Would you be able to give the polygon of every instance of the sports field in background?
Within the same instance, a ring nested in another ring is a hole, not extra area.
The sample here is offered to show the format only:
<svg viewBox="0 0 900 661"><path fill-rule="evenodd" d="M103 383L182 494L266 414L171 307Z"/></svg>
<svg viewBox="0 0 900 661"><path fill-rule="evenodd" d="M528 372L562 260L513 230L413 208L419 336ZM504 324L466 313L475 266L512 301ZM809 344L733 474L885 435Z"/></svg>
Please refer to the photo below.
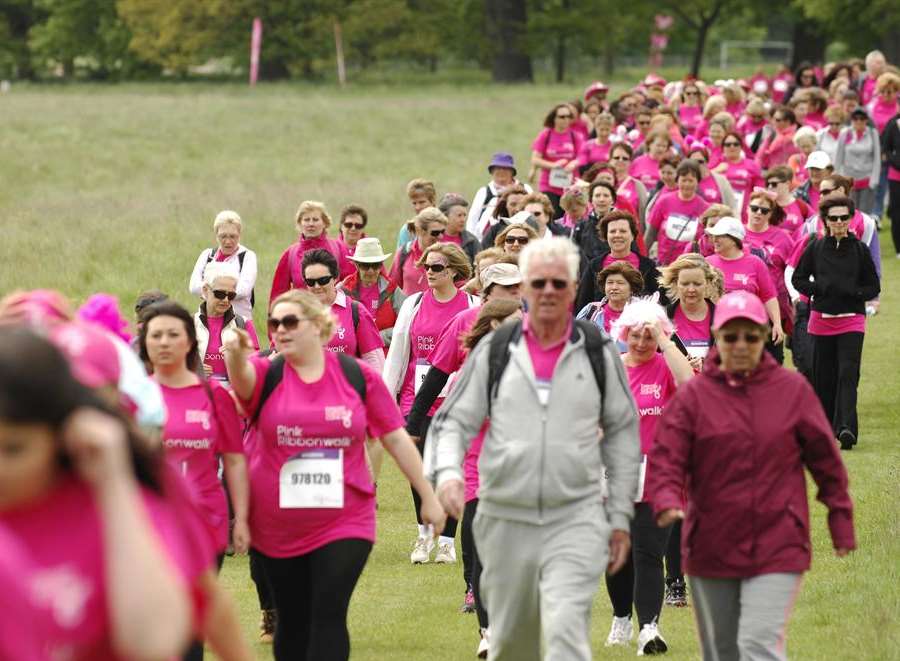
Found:
<svg viewBox="0 0 900 661"><path fill-rule="evenodd" d="M343 204L360 203L370 212L370 230L393 252L397 228L411 215L403 186L417 175L435 180L439 193L458 192L469 198L488 180L485 166L494 150L511 151L526 174L529 146L551 104L577 95L584 86L491 86L373 87L340 89L281 85L250 90L241 85L16 86L0 98L0 295L16 288L57 287L79 302L97 290L117 294L127 315L139 291L158 287L192 309L198 304L187 292L188 277L200 250L212 245L212 219L220 209L235 208L244 220L243 242L261 259L256 301L265 305L274 265L283 250L296 236L292 218L300 200L319 199L336 215ZM895 259L887 228L881 234L885 270L881 313L868 323L860 397L861 443L844 457L849 468L860 550L841 562L832 556L821 504L813 504L814 564L804 583L788 634L791 659L900 659L900 504L900 353L896 335L900 326L900 260ZM410 566L408 556L415 533L410 491L389 459L379 484L379 538L353 599L350 614L353 660L472 660L478 639L475 616L457 612L463 598L462 566ZM246 635L256 644L258 609L245 558L227 559L222 579L238 604ZM674 659L699 659L692 609L664 609L660 626ZM634 657L635 648L603 648L611 617L609 601L601 585L592 619L595 658ZM260 659L271 658L270 647L255 646ZM261 327L264 307L258 304L254 321Z"/></svg>

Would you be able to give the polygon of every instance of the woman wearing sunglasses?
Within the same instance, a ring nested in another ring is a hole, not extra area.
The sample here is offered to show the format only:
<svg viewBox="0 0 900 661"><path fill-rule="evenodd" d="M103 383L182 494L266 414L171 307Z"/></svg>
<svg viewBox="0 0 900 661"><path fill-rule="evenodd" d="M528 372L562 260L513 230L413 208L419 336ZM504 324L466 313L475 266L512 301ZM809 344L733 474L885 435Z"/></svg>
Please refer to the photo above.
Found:
<svg viewBox="0 0 900 661"><path fill-rule="evenodd" d="M280 661L306 659L345 661L349 656L350 644L346 621L349 602L375 540L375 492L364 450L367 437L379 438L405 476L422 497L422 520L440 532L446 517L423 473L422 463L403 427L403 420L380 375L354 358L349 364L324 347L335 332L335 320L330 310L308 291L290 291L275 300L267 323L282 363L255 355L247 334L237 330L226 340L226 362L233 389L253 421L256 441L248 446L252 505L249 519L254 549L269 580L278 617L274 641L274 657ZM280 380L274 385L271 370L281 369Z"/></svg>
<svg viewBox="0 0 900 661"><path fill-rule="evenodd" d="M357 272L343 280L340 287L347 295L368 310L373 317L386 349L390 345L393 328L401 306L406 297L401 290L388 279L384 266L391 253L384 254L380 241L377 237L365 237L357 243L355 253L349 258L356 266Z"/></svg>
<svg viewBox="0 0 900 661"><path fill-rule="evenodd" d="M544 119L544 129L537 135L532 144L532 155L531 160L533 167L540 171L539 190L550 198L555 210L555 217L562 216L562 211L559 202L563 192L574 182L574 173L579 164L578 155L583 143L583 136L571 127L575 118L574 111L570 104L557 104Z"/></svg>
<svg viewBox="0 0 900 661"><path fill-rule="evenodd" d="M340 235L337 242L342 249L343 256L349 259L353 253L359 240L366 236L365 231L368 221L368 215L365 209L358 205L352 204L344 207L341 211L339 229Z"/></svg>
<svg viewBox="0 0 900 661"><path fill-rule="evenodd" d="M687 158L697 163L700 169L700 180L698 186L698 194L709 204L724 204L732 208L734 214L736 211L736 201L733 189L727 179L722 175L711 171L709 166L710 162L710 151L706 145L698 141L693 141L690 137L686 139L687 151Z"/></svg>
<svg viewBox="0 0 900 661"><path fill-rule="evenodd" d="M538 239L537 232L528 225L523 223L521 224L511 224L498 234L495 240L495 246L501 248L507 254L517 256L528 243Z"/></svg>
<svg viewBox="0 0 900 661"><path fill-rule="evenodd" d="M813 341L813 384L842 449L849 450L857 443L859 434L856 407L862 349L866 322L866 303L880 295L880 282L870 251L849 229L856 206L848 196L826 198L820 205L819 214L825 225L825 236L809 242L791 278L794 289L810 298L810 315L807 330Z"/></svg>
<svg viewBox="0 0 900 661"><path fill-rule="evenodd" d="M779 227L792 235L805 221L811 212L808 205L793 194L793 171L787 166L778 166L765 172L766 190L775 194L775 202L784 211L784 219Z"/></svg>
<svg viewBox="0 0 900 661"><path fill-rule="evenodd" d="M255 348L259 348L259 342L252 324L248 324L244 318L236 314L232 305L237 295L238 274L233 265L224 262L210 264L205 268L202 292L203 301L194 317L197 338L198 342L197 347L205 376L227 382L227 372L221 351L223 334L226 329L240 328L247 331Z"/></svg>
<svg viewBox="0 0 900 661"><path fill-rule="evenodd" d="M456 282L471 277L471 267L467 258L460 248L452 244L438 243L427 248L417 264L426 272L427 287L425 291L408 297L401 308L387 356L383 376L389 391L397 400L403 416L409 416L416 396L431 366L429 359L442 332L459 312L478 305L478 298L457 289ZM419 494L414 492L413 497L418 524L416 540L409 560L415 564L428 563L435 545L433 533L421 516ZM457 523L455 519L449 517L445 531L438 541L438 548L434 561L438 563L452 563L457 560L453 542ZM428 426L423 426L420 439L416 446L421 454ZM432 417L445 398L440 396L427 414Z"/></svg>
<svg viewBox="0 0 900 661"><path fill-rule="evenodd" d="M336 322L335 332L325 346L327 350L350 355L359 358L368 364L378 373L382 371L384 363L384 345L373 318L369 311L337 287L338 269L337 262L331 254L323 250L308 251L304 256L302 265L307 288L320 302L331 310Z"/></svg>
<svg viewBox="0 0 900 661"><path fill-rule="evenodd" d="M778 166L786 164L789 157L798 151L793 142L793 137L798 127L795 112L786 106L777 106L773 112L772 117L772 126L765 137L762 144L756 154L755 159L759 166L766 170Z"/></svg>
<svg viewBox="0 0 900 661"><path fill-rule="evenodd" d="M699 127L703 120L703 106L705 102L705 95L698 82L691 81L684 83L680 95L674 96L671 105L677 113L680 124L686 133L692 133Z"/></svg>
<svg viewBox="0 0 900 661"><path fill-rule="evenodd" d="M810 568L812 547L804 466L809 470L819 489L817 498L827 506L829 529L837 557L845 556L856 547L847 475L829 425L811 387L801 375L779 366L763 349L767 333L767 314L762 302L749 292L737 291L725 295L716 305L713 324L715 343L701 373L677 390L658 423L646 482L657 524L664 527L683 519L682 552L684 571L689 577L704 659L786 659L785 631L804 573Z"/></svg>
<svg viewBox="0 0 900 661"><path fill-rule="evenodd" d="M617 198L616 203L627 202L636 213L638 218L642 219L644 215L649 196L648 190L641 181L630 174L630 169L634 153L632 147L624 142L619 142L610 151L610 163L615 171L615 179Z"/></svg>
<svg viewBox="0 0 900 661"><path fill-rule="evenodd" d="M419 265L422 256L429 247L443 240L447 227L447 217L435 207L426 207L415 216L407 225L409 231L414 237L411 241L400 247L394 259L389 276L391 282L407 296L424 291L428 286L426 275L424 271Z"/></svg>
<svg viewBox="0 0 900 661"><path fill-rule="evenodd" d="M712 170L724 176L728 181L735 195L736 208L741 212L746 204L746 195L755 187L764 185L760 167L755 161L745 155L741 135L736 131L729 131L725 136L722 143L723 153L722 161Z"/></svg>

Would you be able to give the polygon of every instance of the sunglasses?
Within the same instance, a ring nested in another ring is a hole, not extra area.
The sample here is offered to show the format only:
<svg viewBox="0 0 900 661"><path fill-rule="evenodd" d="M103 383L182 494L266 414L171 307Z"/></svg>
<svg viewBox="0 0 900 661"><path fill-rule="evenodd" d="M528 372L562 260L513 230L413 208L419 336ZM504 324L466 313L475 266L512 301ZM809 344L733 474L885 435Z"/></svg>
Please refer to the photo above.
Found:
<svg viewBox="0 0 900 661"><path fill-rule="evenodd" d="M640 120L636 123L640 126L648 126L652 123L651 122L650 120L644 120L642 121Z"/></svg>
<svg viewBox="0 0 900 661"><path fill-rule="evenodd" d="M302 319L296 315L290 314L280 319L273 317L269 317L267 320L267 327L270 333L274 333L278 330L279 326L283 326L286 331L292 331L296 329Z"/></svg>
<svg viewBox="0 0 900 661"><path fill-rule="evenodd" d="M742 145L738 142L723 142L723 146L726 147L739 147Z"/></svg>
<svg viewBox="0 0 900 661"><path fill-rule="evenodd" d="M772 119L776 122L781 122L786 121L786 118L784 117L779 117L777 116Z"/></svg>
<svg viewBox="0 0 900 661"><path fill-rule="evenodd" d="M425 271L430 271L434 273L440 273L444 271L448 266L440 263L429 264L425 263L423 267Z"/></svg>
<svg viewBox="0 0 900 661"><path fill-rule="evenodd" d="M539 279L534 279L529 282L530 287L536 290L544 290L549 281L554 290L564 290L568 285L568 281L561 279L553 279L537 278Z"/></svg>
<svg viewBox="0 0 900 661"><path fill-rule="evenodd" d="M616 161L631 161L630 157L626 156L614 156L609 160Z"/></svg>
<svg viewBox="0 0 900 661"><path fill-rule="evenodd" d="M835 192L838 188L821 188L819 192L821 196L825 196Z"/></svg>
<svg viewBox="0 0 900 661"><path fill-rule="evenodd" d="M696 96L699 94L698 91L694 90L696 91L685 91L684 94L686 96Z"/></svg>
<svg viewBox="0 0 900 661"><path fill-rule="evenodd" d="M766 187L769 188L777 188L782 182L778 180L771 180L766 182Z"/></svg>
<svg viewBox="0 0 900 661"><path fill-rule="evenodd" d="M720 336L723 341L728 344L733 344L742 339L748 344L756 344L762 341L762 335L758 333L744 333L730 332L721 334Z"/></svg>
<svg viewBox="0 0 900 661"><path fill-rule="evenodd" d="M438 237L442 236L447 231L444 229L438 229L436 230L432 230L429 232L430 236L437 238Z"/></svg>
<svg viewBox="0 0 900 661"><path fill-rule="evenodd" d="M765 117L762 115L750 115L751 120L757 122L763 121Z"/></svg>
<svg viewBox="0 0 900 661"><path fill-rule="evenodd" d="M213 290L212 292L215 298L219 300L223 300L227 298L229 301L233 301L237 296L236 292L227 292L223 290Z"/></svg>
<svg viewBox="0 0 900 661"><path fill-rule="evenodd" d="M360 230L365 227L364 223L344 222L343 227L347 229L353 229Z"/></svg>
<svg viewBox="0 0 900 661"><path fill-rule="evenodd" d="M752 203L749 207L750 211L762 215L768 215L773 210L770 208L763 207L756 205L752 205Z"/></svg>
<svg viewBox="0 0 900 661"><path fill-rule="evenodd" d="M383 262L377 263L365 263L357 262L357 266L362 270L379 270L383 267Z"/></svg>
<svg viewBox="0 0 900 661"><path fill-rule="evenodd" d="M321 287L326 285L334 279L334 276L329 275L316 278L304 278L307 287L311 288L315 286L319 286Z"/></svg>
<svg viewBox="0 0 900 661"><path fill-rule="evenodd" d="M841 122L829 122L828 125L832 127L838 127L842 125Z"/></svg>
<svg viewBox="0 0 900 661"><path fill-rule="evenodd" d="M573 116L569 114L559 114L555 115L556 119L572 119Z"/></svg>
<svg viewBox="0 0 900 661"><path fill-rule="evenodd" d="M505 244L512 245L517 243L520 245L527 245L529 242L529 237L524 237L506 236L505 239Z"/></svg>
<svg viewBox="0 0 900 661"><path fill-rule="evenodd" d="M847 222L853 216L850 214L845 214L843 215L828 215L827 220L834 222Z"/></svg>

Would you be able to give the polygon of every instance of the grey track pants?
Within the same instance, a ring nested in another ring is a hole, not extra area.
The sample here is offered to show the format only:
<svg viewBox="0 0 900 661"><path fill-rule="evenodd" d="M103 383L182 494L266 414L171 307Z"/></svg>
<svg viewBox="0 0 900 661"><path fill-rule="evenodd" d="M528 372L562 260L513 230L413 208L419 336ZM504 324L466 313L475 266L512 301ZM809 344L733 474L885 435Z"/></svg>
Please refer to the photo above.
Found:
<svg viewBox="0 0 900 661"><path fill-rule="evenodd" d="M785 645L785 629L801 584L802 575L793 573L771 573L744 579L707 578L690 576L689 581L693 592L694 604L704 661L783 661L787 659Z"/></svg>
<svg viewBox="0 0 900 661"><path fill-rule="evenodd" d="M479 510L473 522L475 541L482 564L481 593L489 615L491 633L489 659L493 661L537 661L541 659L541 639L543 635L546 661L587 661L591 659L590 620L592 603L607 564L609 529L605 512L600 504L590 505L561 521L538 525L489 517Z"/></svg>

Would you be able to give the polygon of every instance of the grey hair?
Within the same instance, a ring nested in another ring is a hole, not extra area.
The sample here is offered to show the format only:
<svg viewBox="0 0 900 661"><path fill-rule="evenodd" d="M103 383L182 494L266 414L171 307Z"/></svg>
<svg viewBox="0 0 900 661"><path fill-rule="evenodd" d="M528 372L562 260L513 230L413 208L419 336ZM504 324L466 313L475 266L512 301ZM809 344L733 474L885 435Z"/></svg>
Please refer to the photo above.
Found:
<svg viewBox="0 0 900 661"><path fill-rule="evenodd" d="M240 275L238 268L233 263L223 262L210 262L204 270L203 277L204 284L211 288L217 279L222 278L229 278L238 282Z"/></svg>
<svg viewBox="0 0 900 661"><path fill-rule="evenodd" d="M242 220L238 213L232 210L223 210L217 214L214 220L213 229L217 232L220 227L224 225L231 225L236 227L239 233L242 229Z"/></svg>
<svg viewBox="0 0 900 661"><path fill-rule="evenodd" d="M469 205L468 201L461 195L454 193L446 193L441 199L439 203L438 208L445 216L448 215L451 209L456 206L468 207Z"/></svg>
<svg viewBox="0 0 900 661"><path fill-rule="evenodd" d="M571 281L576 281L580 262L580 253L576 245L568 237L558 236L544 238L529 242L521 252L519 258L519 266L523 279L527 281L532 260L537 259L546 262L561 260L565 261Z"/></svg>

